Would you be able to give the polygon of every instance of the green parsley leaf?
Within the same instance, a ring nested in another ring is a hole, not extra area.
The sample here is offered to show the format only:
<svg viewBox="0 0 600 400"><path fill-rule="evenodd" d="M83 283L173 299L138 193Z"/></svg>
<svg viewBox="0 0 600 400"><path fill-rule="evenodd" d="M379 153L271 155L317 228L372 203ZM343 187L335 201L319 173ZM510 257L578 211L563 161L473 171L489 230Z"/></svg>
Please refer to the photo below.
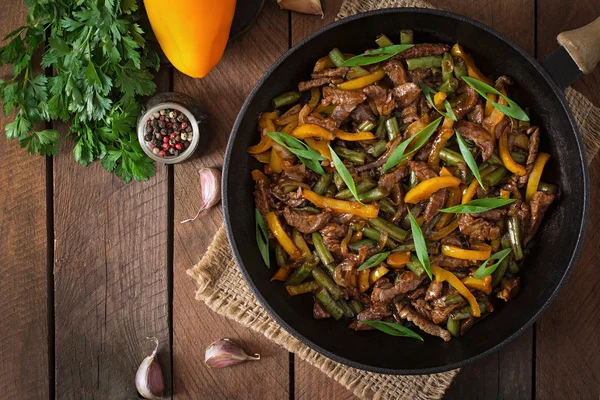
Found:
<svg viewBox="0 0 600 400"><path fill-rule="evenodd" d="M448 208L441 209L440 212L448 213L467 214L471 214L480 213L504 206L513 203L516 199L505 199L497 197L498 198L485 198L472 200L464 204L459 205Z"/></svg>
<svg viewBox="0 0 600 400"><path fill-rule="evenodd" d="M507 256L511 253L512 249L508 248L500 251L494 254L483 263L477 270L473 276L478 279L481 279L493 273ZM485 267L488 263L495 260L499 260L496 263L488 267Z"/></svg>
<svg viewBox="0 0 600 400"><path fill-rule="evenodd" d="M416 249L417 257L420 261L421 265L428 275L430 279L433 279L431 270L430 266L430 262L428 254L427 247L422 231L416 220L412 214L412 212L408 212L410 220L413 239Z"/></svg>
<svg viewBox="0 0 600 400"><path fill-rule="evenodd" d="M408 337L416 339L424 342L424 340L421 336L410 329L396 323L390 322L371 320L364 321L360 323L370 326L383 332L390 335L400 337Z"/></svg>
<svg viewBox="0 0 600 400"><path fill-rule="evenodd" d="M478 93L485 98L497 109L504 114L521 121L529 121L530 119L523 109L516 103L493 87L481 81L471 77L463 76L462 79ZM487 94L492 93L503 97L509 105L505 106L491 100Z"/></svg>

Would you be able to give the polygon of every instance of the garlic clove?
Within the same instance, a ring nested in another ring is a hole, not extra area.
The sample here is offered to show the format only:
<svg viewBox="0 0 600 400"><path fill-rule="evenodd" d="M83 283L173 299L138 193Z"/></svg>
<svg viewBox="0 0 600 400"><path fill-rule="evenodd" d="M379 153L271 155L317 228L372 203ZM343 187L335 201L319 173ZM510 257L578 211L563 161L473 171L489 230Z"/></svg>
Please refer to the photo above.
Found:
<svg viewBox="0 0 600 400"><path fill-rule="evenodd" d="M154 341L156 345L154 350L151 355L145 358L140 365L136 373L135 382L137 390L143 398L153 400L161 400L164 392L165 385L161 366L156 358L159 342L157 338L145 338Z"/></svg>
<svg viewBox="0 0 600 400"><path fill-rule="evenodd" d="M205 356L205 363L212 368L225 368L250 360L260 360L260 354L255 354L252 356L248 355L241 347L227 338L223 338L214 342L206 349Z"/></svg>
<svg viewBox="0 0 600 400"><path fill-rule="evenodd" d="M219 202L221 195L221 173L219 170L212 168L203 168L199 170L199 174L201 189L201 204L197 213L193 218L184 220L180 222L181 224L196 220L201 212L215 205Z"/></svg>
<svg viewBox="0 0 600 400"><path fill-rule="evenodd" d="M321 15L322 18L324 15L321 4L321 0L276 0L281 9L285 9L302 13L308 14Z"/></svg>

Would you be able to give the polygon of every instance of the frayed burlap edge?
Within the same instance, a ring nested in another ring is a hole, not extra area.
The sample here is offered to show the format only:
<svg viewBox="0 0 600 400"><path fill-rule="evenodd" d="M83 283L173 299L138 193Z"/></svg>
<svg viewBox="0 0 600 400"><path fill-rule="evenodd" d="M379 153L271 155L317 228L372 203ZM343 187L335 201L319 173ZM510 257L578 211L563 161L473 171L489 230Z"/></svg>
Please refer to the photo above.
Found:
<svg viewBox="0 0 600 400"><path fill-rule="evenodd" d="M367 372L346 366L329 359L301 343L277 324L260 305L248 287L237 267L223 227L222 226L201 261L187 272L198 284L196 299L204 302L210 309L258 332L318 368L328 376L344 386L361 399L421 399L432 400L442 398L459 370L454 370L439 374L416 376L392 376ZM600 110L582 95L569 87L565 93L581 132L589 163L600 149ZM378 8L405 7L415 7L432 8L428 3L416 0L347 0L341 7L337 17L341 18Z"/></svg>

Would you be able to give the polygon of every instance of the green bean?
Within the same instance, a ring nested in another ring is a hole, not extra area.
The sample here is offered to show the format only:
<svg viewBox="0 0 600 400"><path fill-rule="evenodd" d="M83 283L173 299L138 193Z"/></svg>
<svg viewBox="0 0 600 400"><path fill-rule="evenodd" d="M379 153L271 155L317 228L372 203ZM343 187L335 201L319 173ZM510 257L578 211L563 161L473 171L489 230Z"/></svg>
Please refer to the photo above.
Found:
<svg viewBox="0 0 600 400"><path fill-rule="evenodd" d="M351 67L349 71L346 74L346 78L350 80L350 79L354 79L360 77L365 76L370 74L370 72L363 68L359 66L354 66L356 67Z"/></svg>
<svg viewBox="0 0 600 400"><path fill-rule="evenodd" d="M389 190L380 187L376 187L363 193L359 193L359 200L364 203L368 203L382 199L388 196L389 194Z"/></svg>
<svg viewBox="0 0 600 400"><path fill-rule="evenodd" d="M356 315L355 314L353 310L345 299L339 299L337 302L342 310L343 310L343 316L346 318L352 318Z"/></svg>
<svg viewBox="0 0 600 400"><path fill-rule="evenodd" d="M501 238L501 245L502 249L510 248L511 247L510 242L510 235L507 231Z"/></svg>
<svg viewBox="0 0 600 400"><path fill-rule="evenodd" d="M339 173L335 172L334 175L333 180L336 187L338 191L343 189L346 186L345 183Z"/></svg>
<svg viewBox="0 0 600 400"><path fill-rule="evenodd" d="M409 178L409 188L411 189L415 187L419 182L416 175L415 171L411 169L410 171Z"/></svg>
<svg viewBox="0 0 600 400"><path fill-rule="evenodd" d="M491 283L492 287L496 287L501 281L501 280L504 276L509 266L510 262L510 256L505 258L504 258L500 264L497 268L492 274L492 279Z"/></svg>
<svg viewBox="0 0 600 400"><path fill-rule="evenodd" d="M394 43L384 34L381 35L375 39L375 41L379 47L385 47L394 45Z"/></svg>
<svg viewBox="0 0 600 400"><path fill-rule="evenodd" d="M459 165L457 164L461 162L464 163L465 161L461 154L450 149L446 148L442 148L439 154L440 159L449 165L454 166Z"/></svg>
<svg viewBox="0 0 600 400"><path fill-rule="evenodd" d="M437 67L433 67L431 68L432 74L432 79L435 81L441 81L442 79L442 72L441 68Z"/></svg>
<svg viewBox="0 0 600 400"><path fill-rule="evenodd" d="M516 262L515 261L511 261L509 264L509 271L513 274L517 274L520 272L520 268Z"/></svg>
<svg viewBox="0 0 600 400"><path fill-rule="evenodd" d="M331 173L327 173L320 176L317 181L314 185L312 189L313 191L314 192L320 195L323 195L331 183L333 179L333 174Z"/></svg>
<svg viewBox="0 0 600 400"><path fill-rule="evenodd" d="M412 271L415 275L420 276L425 273L425 271L422 265L416 256L417 255L411 254L410 258L411 260L410 262L405 265L408 269Z"/></svg>
<svg viewBox="0 0 600 400"><path fill-rule="evenodd" d="M334 263L334 259L331 253L327 248L324 243L323 238L319 232L313 232L311 236L315 250L317 254L323 265L327 266L328 265Z"/></svg>
<svg viewBox="0 0 600 400"><path fill-rule="evenodd" d="M333 183L331 183L324 194L325 197L333 197L337 192L337 188L335 184Z"/></svg>
<svg viewBox="0 0 600 400"><path fill-rule="evenodd" d="M379 241L381 235L380 231L374 228L366 226L365 225L362 229L363 235L365 237L372 240ZM388 239L386 242L386 246L390 248L393 248L397 246L396 242L388 237Z"/></svg>
<svg viewBox="0 0 600 400"><path fill-rule="evenodd" d="M291 296L294 296L307 293L312 292L319 289L320 285L315 281L307 281L309 282L304 282L300 284L291 286L286 286L286 289Z"/></svg>
<svg viewBox="0 0 600 400"><path fill-rule="evenodd" d="M318 260L316 257L308 257L299 268L296 269L289 277L286 281L286 285L291 286L297 285L303 282L310 275L312 270L317 266Z"/></svg>
<svg viewBox="0 0 600 400"><path fill-rule="evenodd" d="M506 168L502 167L500 167L482 177L482 181L485 187L488 188L492 187L498 184L505 176L507 172ZM479 170L482 171L482 169Z"/></svg>
<svg viewBox="0 0 600 400"><path fill-rule="evenodd" d="M344 311L336 301L329 293L325 288L323 288L317 292L316 297L323 306L332 316L335 320L339 320L343 315Z"/></svg>
<svg viewBox="0 0 600 400"><path fill-rule="evenodd" d="M538 185L538 190L548 194L558 194L559 192L558 186L540 181Z"/></svg>
<svg viewBox="0 0 600 400"><path fill-rule="evenodd" d="M495 165L502 166L503 166L503 163L499 156L495 153L493 153L491 157L488 159L488 163Z"/></svg>
<svg viewBox="0 0 600 400"><path fill-rule="evenodd" d="M440 67L442 63L442 56L426 56L422 57L415 58L409 59L405 59L409 70L413 71L412 70L424 68Z"/></svg>
<svg viewBox="0 0 600 400"><path fill-rule="evenodd" d="M400 33L400 43L403 44L413 44L413 31L411 30L401 30Z"/></svg>
<svg viewBox="0 0 600 400"><path fill-rule="evenodd" d="M329 57L333 63L336 67L341 67L341 65L345 62L345 58L339 49L335 48L330 51L329 56Z"/></svg>
<svg viewBox="0 0 600 400"><path fill-rule="evenodd" d="M447 296L444 300L444 304L447 306L465 303L466 301L460 294L456 293Z"/></svg>
<svg viewBox="0 0 600 400"><path fill-rule="evenodd" d="M339 157L356 164L362 165L365 161L365 156L363 153L343 147L339 146L335 146L334 151Z"/></svg>
<svg viewBox="0 0 600 400"><path fill-rule="evenodd" d="M375 143L366 150L368 154L372 155L372 156L377 158L387 150L387 144L385 140L381 140Z"/></svg>
<svg viewBox="0 0 600 400"><path fill-rule="evenodd" d="M461 58L457 58L457 59L454 64L453 72L456 79L461 79L462 76L466 76L467 74L467 70L466 65L464 62Z"/></svg>
<svg viewBox="0 0 600 400"><path fill-rule="evenodd" d="M383 211L389 214L394 214L396 211L396 207L392 204L390 200L386 198L384 198L379 202L380 208Z"/></svg>
<svg viewBox="0 0 600 400"><path fill-rule="evenodd" d="M358 131L363 132L369 132L373 130L376 126L377 125L373 122L369 120L366 120L364 121L358 125Z"/></svg>
<svg viewBox="0 0 600 400"><path fill-rule="evenodd" d="M453 77L451 77L447 80L446 80L440 85L438 90L447 94L450 94L454 92L457 88L459 83L457 79Z"/></svg>
<svg viewBox="0 0 600 400"><path fill-rule="evenodd" d="M521 230L520 221L517 215L515 215L508 218L508 229L511 247L513 251L514 259L518 261L523 258L523 253L521 235Z"/></svg>
<svg viewBox="0 0 600 400"><path fill-rule="evenodd" d="M406 236L409 234L404 230L398 226L383 219L379 217L375 217L377 218L370 219L369 222L371 226L379 230L388 232L389 236L393 239L397 240L401 242L405 240Z"/></svg>
<svg viewBox="0 0 600 400"><path fill-rule="evenodd" d="M364 306L360 301L356 299L352 299L349 303L350 306L353 310L355 314L359 314L363 309L364 311Z"/></svg>
<svg viewBox="0 0 600 400"><path fill-rule="evenodd" d="M276 244L275 249L276 262L278 267L282 267L287 263L288 257L287 253L284 250L279 244Z"/></svg>
<svg viewBox="0 0 600 400"><path fill-rule="evenodd" d="M454 65L453 56L449 53L444 53L442 60L441 69L442 67L442 78L444 82L445 82L452 78L452 79L456 80L453 75Z"/></svg>
<svg viewBox="0 0 600 400"><path fill-rule="evenodd" d="M515 149L511 152L511 157L512 157L514 161L520 164L525 164L527 158L527 154L521 150Z"/></svg>
<svg viewBox="0 0 600 400"><path fill-rule="evenodd" d="M379 116L377 127L375 135L380 139L384 139L386 136L386 122L388 118L388 116Z"/></svg>
<svg viewBox="0 0 600 400"><path fill-rule="evenodd" d="M453 311L450 315L449 318L456 320L460 320L465 319L472 317L472 311L470 306L467 306L463 308L462 309ZM481 314L485 312L487 308L486 304L482 302L478 302L479 308L480 306Z"/></svg>
<svg viewBox="0 0 600 400"><path fill-rule="evenodd" d="M293 208L294 211L305 211L317 214L321 212L322 211L317 208L312 206L305 206L303 207Z"/></svg>
<svg viewBox="0 0 600 400"><path fill-rule="evenodd" d="M446 329L449 331L452 336L456 337L460 335L460 321L454 319L448 318Z"/></svg>
<svg viewBox="0 0 600 400"><path fill-rule="evenodd" d="M392 117L392 118L387 119L386 123L385 121L387 136L389 141L393 140L395 138L399 135L400 135L400 130L398 124L397 118L396 117Z"/></svg>
<svg viewBox="0 0 600 400"><path fill-rule="evenodd" d="M344 290L338 286L328 274L319 267L315 267L312 271L312 275L316 282L321 286L326 288L331 294L334 298L339 299L344 295Z"/></svg>
<svg viewBox="0 0 600 400"><path fill-rule="evenodd" d="M295 91L291 91L282 94L276 97L272 100L273 106L275 108L277 108L293 104L297 102L300 98L300 92Z"/></svg>
<svg viewBox="0 0 600 400"><path fill-rule="evenodd" d="M410 242L406 242L399 245L392 250L393 253L404 252L412 252L416 251L416 247L413 241ZM427 241L426 240L426 245L429 253L432 253L437 250L437 242Z"/></svg>
<svg viewBox="0 0 600 400"><path fill-rule="evenodd" d="M362 240L352 243L348 244L349 249L357 253L359 249L365 245L370 247L371 248L375 248L377 245L377 241L370 239L362 239Z"/></svg>
<svg viewBox="0 0 600 400"><path fill-rule="evenodd" d="M356 184L356 190L359 194L367 191L377 186L377 182L370 178L368 178L361 181ZM335 196L336 199L340 199L344 200L353 198L353 194L351 192L348 188L338 192Z"/></svg>

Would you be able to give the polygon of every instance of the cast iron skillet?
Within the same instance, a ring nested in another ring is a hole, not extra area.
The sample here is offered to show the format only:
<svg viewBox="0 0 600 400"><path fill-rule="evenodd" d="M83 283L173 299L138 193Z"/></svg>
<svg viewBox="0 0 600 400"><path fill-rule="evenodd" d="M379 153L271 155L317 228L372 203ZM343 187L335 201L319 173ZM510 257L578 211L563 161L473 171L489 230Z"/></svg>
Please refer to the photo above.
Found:
<svg viewBox="0 0 600 400"><path fill-rule="evenodd" d="M229 240L242 273L258 299L276 321L300 341L328 357L353 367L389 374L418 374L433 373L461 367L499 349L529 327L556 296L575 262L582 244L589 206L589 180L585 155L577 127L561 90L581 74L565 53L552 56L562 62L554 62L553 74L561 79L553 81L542 65L506 38L488 27L471 19L443 11L412 8L399 8L368 12L333 23L311 35L284 54L265 74L247 98L235 122L226 152L223 177L223 210ZM413 29L416 43L430 42L461 43L475 59L482 70L494 77L505 74L515 79L516 84L511 90L512 96L519 104L530 107L532 122L542 128L541 150L553 155L545 173L545 181L558 184L562 194L549 211L535 239L535 245L522 270L522 289L518 297L477 324L464 335L447 343L423 333L425 342L389 336L377 331L357 332L347 328L349 321L313 320L311 295L290 297L281 283L269 281L275 271L266 268L255 241L255 229L253 187L249 172L261 164L248 155L247 148L258 141L256 124L259 113L270 109L272 98L283 92L296 89L297 82L308 79L315 61L336 46L346 52L359 53L374 46L374 38L382 33L395 38L401 29Z"/></svg>

